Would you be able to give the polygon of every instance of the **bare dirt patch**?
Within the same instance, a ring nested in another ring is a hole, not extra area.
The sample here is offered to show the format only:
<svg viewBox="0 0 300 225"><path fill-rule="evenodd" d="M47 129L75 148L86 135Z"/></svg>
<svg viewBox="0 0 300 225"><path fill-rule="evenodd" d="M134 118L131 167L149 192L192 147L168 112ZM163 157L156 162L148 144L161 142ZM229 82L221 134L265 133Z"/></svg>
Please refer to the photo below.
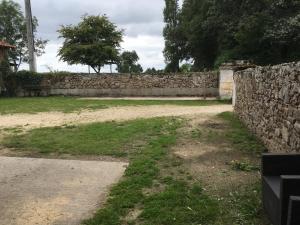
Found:
<svg viewBox="0 0 300 225"><path fill-rule="evenodd" d="M162 106L147 106L125 107L116 107L94 111L85 111L78 113L68 113L52 112L33 114L22 114L4 115L0 116L0 128L11 128L19 126L25 129L29 129L41 127L59 126L67 124L76 124L111 121L122 121L143 118L148 118L170 116L187 116L203 114L217 114L226 111L232 111L232 105L199 106L194 106L190 107L184 106L174 106L164 105Z"/></svg>
<svg viewBox="0 0 300 225"><path fill-rule="evenodd" d="M257 158L236 150L231 146L225 144L221 141L216 140L214 143L208 143L196 138L195 139L187 137L188 133L195 129L200 132L204 130L211 129L217 130L220 132L226 132L226 124L212 115L203 114L201 117L191 117L187 127L183 128L182 133L184 134L177 145L173 149L175 154L184 160L184 165L196 180L200 180L204 185L208 192L214 195L221 195L225 192L227 195L229 190L233 190L240 185L251 184L258 180L259 172L249 172L237 171L233 169L230 163L234 161L245 161L251 163L257 163Z"/></svg>

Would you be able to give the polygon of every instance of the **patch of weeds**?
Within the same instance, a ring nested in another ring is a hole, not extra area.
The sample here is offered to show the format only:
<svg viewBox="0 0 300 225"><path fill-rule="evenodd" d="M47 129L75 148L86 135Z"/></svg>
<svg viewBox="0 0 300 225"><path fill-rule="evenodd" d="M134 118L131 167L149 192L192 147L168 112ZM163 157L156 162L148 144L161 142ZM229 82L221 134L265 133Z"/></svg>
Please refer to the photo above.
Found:
<svg viewBox="0 0 300 225"><path fill-rule="evenodd" d="M224 129L226 128L225 124L221 123L211 122L213 121L209 121L203 125L206 126L204 127L215 129Z"/></svg>
<svg viewBox="0 0 300 225"><path fill-rule="evenodd" d="M144 209L140 217L141 224L162 225L167 225L200 224L211 224L215 219L217 214L216 213L218 210L217 203L203 194L201 186L195 185L191 187L186 183L180 181L172 180L164 191L151 196L145 199L144 204Z"/></svg>
<svg viewBox="0 0 300 225"><path fill-rule="evenodd" d="M202 131L199 129L195 129L191 131L191 137L196 139L201 137L202 135Z"/></svg>
<svg viewBox="0 0 300 225"><path fill-rule="evenodd" d="M229 164L232 168L234 170L239 171L250 172L255 171L259 171L260 169L260 167L256 165L252 165L251 163L246 161L242 162L235 160L234 160L229 163Z"/></svg>
<svg viewBox="0 0 300 225"><path fill-rule="evenodd" d="M222 220L228 223L219 223L222 224L251 225L266 224L270 224L263 220L265 220L263 212L262 204L261 199L261 185L262 184L258 183L248 187L243 187L233 192L230 192L229 196L226 197L223 203L224 207L222 207L222 216L223 216Z"/></svg>
<svg viewBox="0 0 300 225"><path fill-rule="evenodd" d="M183 163L181 159L177 157L175 158L173 158L171 162L171 166L174 167L178 167L182 165Z"/></svg>
<svg viewBox="0 0 300 225"><path fill-rule="evenodd" d="M266 149L262 143L255 137L255 135L250 132L246 127L233 113L229 112L226 112L219 114L218 117L224 120L229 124L230 128L226 131L225 136L228 141L230 141L233 146L237 149L246 152L255 153L260 154L266 150Z"/></svg>
<svg viewBox="0 0 300 225"><path fill-rule="evenodd" d="M229 163L233 170L246 172L259 171L259 157L261 153L265 151L265 147L263 145L243 124L233 113L227 112L218 115L217 120L223 120L224 126L218 125L206 126L204 123L201 127L202 135L198 138L204 143L217 146L221 149L226 146L226 152L232 150L232 156L244 155L252 159L251 161L240 161L234 160ZM220 194L217 189L214 195L219 202L220 212L218 213L217 220L212 224L217 225L226 225L230 224L239 225L270 225L264 215L261 200L261 184L258 177L257 178L253 177L254 181L248 181L248 174L244 174L241 178L240 185L236 185L230 186L230 189L224 190ZM244 185L243 183L244 176L246 178ZM253 174L249 173L252 179ZM258 165L253 165L255 161ZM227 176L230 176L230 171Z"/></svg>
<svg viewBox="0 0 300 225"><path fill-rule="evenodd" d="M9 133L18 134L23 132L22 127L16 127L12 128L3 128L2 130L5 132Z"/></svg>

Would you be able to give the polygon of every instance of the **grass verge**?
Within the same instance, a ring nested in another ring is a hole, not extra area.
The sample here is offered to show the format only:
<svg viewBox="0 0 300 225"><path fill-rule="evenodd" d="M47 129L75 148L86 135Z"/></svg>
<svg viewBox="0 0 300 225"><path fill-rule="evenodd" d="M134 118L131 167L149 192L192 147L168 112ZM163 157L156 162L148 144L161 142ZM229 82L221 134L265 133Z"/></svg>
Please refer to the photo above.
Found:
<svg viewBox="0 0 300 225"><path fill-rule="evenodd" d="M266 149L264 145L257 139L255 135L251 133L241 121L232 113L228 112L226 112L219 114L218 117L227 122L230 128L228 133L227 131L224 136L227 141L228 142L232 144L234 148L240 151L247 152L250 154L255 154L259 155L265 151L266 151Z"/></svg>
<svg viewBox="0 0 300 225"><path fill-rule="evenodd" d="M265 151L265 147L243 124L233 113L226 112L218 115L216 119L221 121L221 124L217 123L204 124L202 128L195 130L191 133L192 138L211 145L217 146L221 149L227 149L225 154L231 158L231 162L224 161L222 163L227 165L226 176L237 176L239 179L236 184L232 184L230 179L222 177L224 183L228 182L231 183L226 190L218 191L220 187L216 187L216 193L210 191L210 196L213 196L218 199L219 207L220 209L218 217L214 225L226 225L230 224L239 225L270 225L264 214L261 199L261 185L259 172L260 159L261 153ZM248 159L245 161L234 160L234 156ZM219 153L214 153L217 158ZM219 176L216 174L215 179Z"/></svg>
<svg viewBox="0 0 300 225"><path fill-rule="evenodd" d="M33 113L55 111L63 112L67 113L76 111L87 110L93 110L100 109L117 106L137 106L160 105L169 105L192 106L205 106L223 104L231 104L227 101L217 100L117 100L81 100L77 98L69 97L35 97L31 98L0 98L0 114L28 113Z"/></svg>

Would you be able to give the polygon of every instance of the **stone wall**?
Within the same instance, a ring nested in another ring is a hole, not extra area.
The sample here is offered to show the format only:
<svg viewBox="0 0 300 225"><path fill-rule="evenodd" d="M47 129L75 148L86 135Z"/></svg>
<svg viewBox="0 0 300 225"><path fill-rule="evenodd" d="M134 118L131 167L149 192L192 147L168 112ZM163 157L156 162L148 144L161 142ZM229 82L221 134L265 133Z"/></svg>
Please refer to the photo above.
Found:
<svg viewBox="0 0 300 225"><path fill-rule="evenodd" d="M218 72L206 72L204 73L177 74L161 75L141 75L119 74L103 74L99 75L91 74L78 74L58 76L47 75L43 76L38 86L28 84L18 88L17 96L50 95L86 96L109 96L113 97L118 96L201 96L214 97L218 96Z"/></svg>
<svg viewBox="0 0 300 225"><path fill-rule="evenodd" d="M234 78L236 95L235 104L235 112L241 119L265 144L270 152L300 152L300 62L296 63L291 63L274 66L260 67L239 71L234 74Z"/></svg>

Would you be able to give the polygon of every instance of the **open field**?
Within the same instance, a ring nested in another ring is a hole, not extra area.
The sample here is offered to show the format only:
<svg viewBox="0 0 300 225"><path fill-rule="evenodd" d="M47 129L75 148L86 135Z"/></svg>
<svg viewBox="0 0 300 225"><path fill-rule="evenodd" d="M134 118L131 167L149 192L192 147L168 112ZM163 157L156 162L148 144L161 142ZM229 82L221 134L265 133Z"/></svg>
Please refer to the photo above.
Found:
<svg viewBox="0 0 300 225"><path fill-rule="evenodd" d="M12 156L25 156L48 158L60 158L97 160L114 161L129 163L124 175L120 182L112 188L106 202L96 214L82 217L84 225L147 225L170 225L203 224L226 225L230 224L239 225L269 225L263 213L260 198L260 154L266 148L230 113L231 105L218 104L214 106L178 106L174 105L148 106L129 106L100 109L90 112L81 111L81 114L90 113L98 113L95 120L74 119L74 117L59 123L53 122L51 116L53 112L38 113L33 115L27 114L2 115L2 126L0 144L0 154ZM28 126L4 126L5 121L9 118L23 117L27 120ZM46 114L48 123L32 126L32 117ZM63 110L60 114L67 117L76 113L61 113L67 111ZM128 117L131 113L136 117ZM119 113L114 114L109 109ZM138 110L142 108L144 113ZM153 109L158 110L155 114Z"/></svg>

